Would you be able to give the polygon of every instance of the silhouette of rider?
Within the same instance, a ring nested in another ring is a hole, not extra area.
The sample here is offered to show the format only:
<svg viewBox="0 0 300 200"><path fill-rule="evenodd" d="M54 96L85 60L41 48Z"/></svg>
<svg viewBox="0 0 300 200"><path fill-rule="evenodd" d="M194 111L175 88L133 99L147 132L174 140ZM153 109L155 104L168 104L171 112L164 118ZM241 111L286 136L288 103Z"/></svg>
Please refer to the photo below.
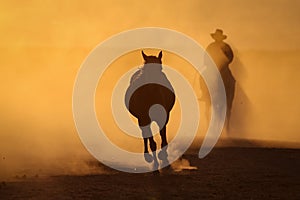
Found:
<svg viewBox="0 0 300 200"><path fill-rule="evenodd" d="M222 33L224 32L220 29L216 29L215 33L211 33L211 37L215 40L213 43L209 44L206 50L215 63L219 70L223 81L226 93L227 105L227 131L229 127L229 123L231 112L232 106L235 90L235 83L236 81L232 74L230 68L229 70L229 65L232 61L234 57L233 52L231 48L228 44L223 41L228 37Z"/></svg>
<svg viewBox="0 0 300 200"><path fill-rule="evenodd" d="M228 68L228 66L232 61L234 56L231 48L228 44L223 41L224 40L228 37L222 33L224 32L220 29L216 29L215 33L211 33L211 35L212 37L215 41L208 46L206 50L214 61L221 72L224 68Z"/></svg>

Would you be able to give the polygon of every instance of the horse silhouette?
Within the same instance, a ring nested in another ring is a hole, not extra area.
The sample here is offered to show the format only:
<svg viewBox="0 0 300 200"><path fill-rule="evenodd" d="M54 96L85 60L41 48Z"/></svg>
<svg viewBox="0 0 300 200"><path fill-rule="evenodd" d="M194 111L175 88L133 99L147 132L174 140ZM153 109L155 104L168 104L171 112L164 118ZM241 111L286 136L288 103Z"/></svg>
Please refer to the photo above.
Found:
<svg viewBox="0 0 300 200"><path fill-rule="evenodd" d="M170 112L175 102L175 95L173 87L162 70L162 52L161 50L158 56L147 56L142 50L142 54L144 61L144 65L139 70L135 72L131 78L130 83L125 95L125 103L127 108L132 115L138 119L138 123L141 130L144 142L144 157L147 162L152 162L154 156L154 161L156 160L156 156L155 152L157 148L156 142L154 141L150 126L152 122L156 122L160 130L161 142L161 149L162 149L158 155L159 159L164 160L168 159L166 151L167 145L166 126L169 120ZM148 147L148 139L150 142L150 148L153 153L153 157L149 154Z"/></svg>

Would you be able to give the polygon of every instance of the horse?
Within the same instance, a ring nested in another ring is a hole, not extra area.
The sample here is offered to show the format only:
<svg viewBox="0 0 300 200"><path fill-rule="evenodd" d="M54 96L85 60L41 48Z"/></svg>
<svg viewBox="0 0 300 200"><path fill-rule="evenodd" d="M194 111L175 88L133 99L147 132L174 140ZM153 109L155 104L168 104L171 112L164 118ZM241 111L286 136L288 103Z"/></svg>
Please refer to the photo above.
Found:
<svg viewBox="0 0 300 200"><path fill-rule="evenodd" d="M175 104L175 92L170 82L165 74L162 70L162 50L157 57L152 55L148 56L142 51L142 55L144 60L144 65L134 73L130 80L130 84L125 95L125 101L126 107L131 114L138 119L138 124L142 132L144 143L144 157L147 162L152 162L154 157L156 160L155 154L157 147L156 142L154 141L150 126L152 122L156 122L160 130L161 142L161 150L158 156L160 160L165 160L167 156L166 150L168 145L166 131L166 126L169 120L170 112ZM152 157L149 153L148 148L148 140L150 143L150 148L154 156Z"/></svg>

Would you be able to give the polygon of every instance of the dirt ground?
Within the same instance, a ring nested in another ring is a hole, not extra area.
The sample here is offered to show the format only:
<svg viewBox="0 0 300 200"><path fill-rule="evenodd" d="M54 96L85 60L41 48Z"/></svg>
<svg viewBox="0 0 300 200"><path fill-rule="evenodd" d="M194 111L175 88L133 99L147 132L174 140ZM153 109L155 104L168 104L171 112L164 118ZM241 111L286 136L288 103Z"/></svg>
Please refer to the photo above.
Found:
<svg viewBox="0 0 300 200"><path fill-rule="evenodd" d="M300 149L249 148L242 148L233 147L229 148L215 148L208 156L202 159L197 158L197 151L191 150L184 155L184 158L190 161L191 166L196 166L197 170L184 170L177 173L171 169L165 170L159 174L148 173L144 174L129 174L107 169L105 174L78 176L65 175L46 177L37 177L14 180L0 183L0 199L150 199L249 199L300 199Z"/></svg>

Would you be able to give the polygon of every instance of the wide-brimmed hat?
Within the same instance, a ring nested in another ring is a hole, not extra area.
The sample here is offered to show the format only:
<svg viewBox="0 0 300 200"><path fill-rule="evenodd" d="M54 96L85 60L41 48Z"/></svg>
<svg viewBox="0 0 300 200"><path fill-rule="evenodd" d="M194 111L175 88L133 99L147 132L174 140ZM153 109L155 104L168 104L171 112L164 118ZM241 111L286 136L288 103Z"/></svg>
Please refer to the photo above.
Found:
<svg viewBox="0 0 300 200"><path fill-rule="evenodd" d="M212 38L216 40L219 39L223 40L227 38L227 36L223 34L223 30L219 29L216 29L215 33L211 33Z"/></svg>

